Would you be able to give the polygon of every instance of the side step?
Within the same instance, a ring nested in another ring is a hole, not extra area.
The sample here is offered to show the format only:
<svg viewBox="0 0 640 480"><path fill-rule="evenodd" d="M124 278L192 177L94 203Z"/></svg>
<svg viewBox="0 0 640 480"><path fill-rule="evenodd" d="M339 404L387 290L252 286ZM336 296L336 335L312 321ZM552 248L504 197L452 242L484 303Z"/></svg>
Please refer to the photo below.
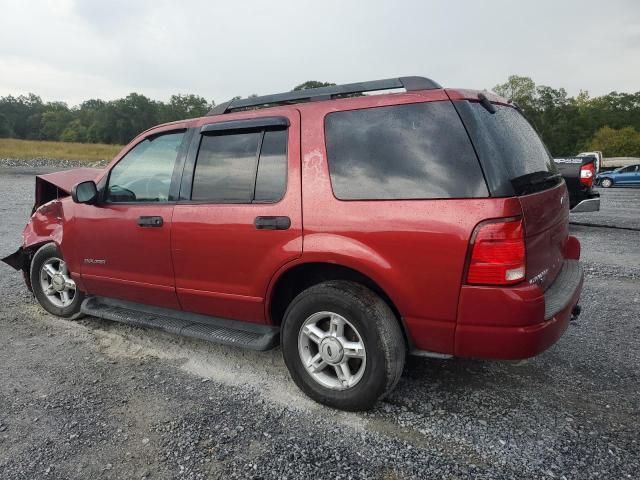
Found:
<svg viewBox="0 0 640 480"><path fill-rule="evenodd" d="M279 342L279 328L269 326L205 316L196 314L101 297L87 297L81 307L81 311L88 315L140 327L154 328L182 336L196 338L222 344L241 347L261 351L268 350L275 347Z"/></svg>

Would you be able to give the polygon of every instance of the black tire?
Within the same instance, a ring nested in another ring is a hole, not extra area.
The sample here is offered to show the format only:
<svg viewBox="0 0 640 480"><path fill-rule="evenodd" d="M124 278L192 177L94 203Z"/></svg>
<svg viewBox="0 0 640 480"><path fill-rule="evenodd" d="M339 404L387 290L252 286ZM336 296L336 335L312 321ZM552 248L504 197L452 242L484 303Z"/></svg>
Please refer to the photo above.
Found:
<svg viewBox="0 0 640 480"><path fill-rule="evenodd" d="M77 319L81 317L80 308L85 296L79 289L76 289L72 299L68 305L62 306L57 305L45 294L40 279L41 272L44 264L51 259L57 259L64 260L60 251L54 243L50 243L41 247L35 254L31 262L30 275L30 279L34 295L42 307L51 314L61 317Z"/></svg>
<svg viewBox="0 0 640 480"><path fill-rule="evenodd" d="M288 369L294 381L303 392L316 401L325 405L343 410L356 411L368 409L393 389L401 377L406 355L406 344L397 318L387 304L378 296L367 288L357 283L346 281L328 281L309 288L298 295L291 303L285 312L281 334L283 356ZM319 312L334 312L345 319L354 327L364 344L366 355L366 361L360 379L356 384L343 390L330 389L318 382L304 366L298 346L300 331L307 319Z"/></svg>
<svg viewBox="0 0 640 480"><path fill-rule="evenodd" d="M605 178L600 181L600 186L604 188L609 188L613 186L613 182L612 180L608 178Z"/></svg>

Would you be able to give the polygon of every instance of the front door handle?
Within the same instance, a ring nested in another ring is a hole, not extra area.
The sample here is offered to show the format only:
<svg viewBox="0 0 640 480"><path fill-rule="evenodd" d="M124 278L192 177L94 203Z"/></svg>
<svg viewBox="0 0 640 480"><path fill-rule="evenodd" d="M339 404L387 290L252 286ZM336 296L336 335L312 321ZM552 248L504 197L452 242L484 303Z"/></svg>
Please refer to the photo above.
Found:
<svg viewBox="0 0 640 480"><path fill-rule="evenodd" d="M163 223L163 218L160 216L140 216L137 222L140 227L162 227Z"/></svg>
<svg viewBox="0 0 640 480"><path fill-rule="evenodd" d="M254 224L256 229L261 230L285 230L289 229L291 225L291 221L289 217L285 216L259 216L255 218Z"/></svg>

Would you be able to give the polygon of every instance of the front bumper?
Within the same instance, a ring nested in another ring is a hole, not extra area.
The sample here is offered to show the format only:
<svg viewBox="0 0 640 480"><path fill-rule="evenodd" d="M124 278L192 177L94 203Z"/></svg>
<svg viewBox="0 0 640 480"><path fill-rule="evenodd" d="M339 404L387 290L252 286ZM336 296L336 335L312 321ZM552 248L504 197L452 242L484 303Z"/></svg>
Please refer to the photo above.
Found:
<svg viewBox="0 0 640 480"><path fill-rule="evenodd" d="M17 270L25 270L29 265L29 255L20 247L16 252L1 259L0 260L13 268Z"/></svg>
<svg viewBox="0 0 640 480"><path fill-rule="evenodd" d="M527 284L523 286L502 289L487 287L464 286L461 293L457 328L455 333L454 350L456 356L499 359L520 359L535 356L550 347L562 336L571 319L574 308L578 303L582 289L584 276L582 268L577 260L566 260L562 270L552 285L542 295L538 286Z"/></svg>
<svg viewBox="0 0 640 480"><path fill-rule="evenodd" d="M22 248L19 248L17 251L10 255L1 259L0 260L13 268L17 270L21 270L22 272L25 283L30 292L32 288L29 269L31 261L31 258L28 252Z"/></svg>

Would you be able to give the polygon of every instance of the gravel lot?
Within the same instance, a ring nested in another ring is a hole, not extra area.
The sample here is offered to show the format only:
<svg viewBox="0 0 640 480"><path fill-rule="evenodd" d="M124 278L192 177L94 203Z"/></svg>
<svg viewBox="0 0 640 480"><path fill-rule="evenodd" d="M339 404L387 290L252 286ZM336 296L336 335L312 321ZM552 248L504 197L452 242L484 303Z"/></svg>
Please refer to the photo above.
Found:
<svg viewBox="0 0 640 480"><path fill-rule="evenodd" d="M608 479L637 478L640 467L640 224L640 189L602 189L602 214L575 216L578 222L623 227L627 230L579 225L571 228L582 242L587 278L582 302L583 313L557 344L538 358L520 362L409 359L402 380L391 397L366 414L341 413L318 405L307 399L290 380L278 350L264 353L249 352L89 318L74 322L51 317L38 307L22 283L21 276L5 265L0 265L0 479L69 478L372 478L395 479L509 478ZM0 253L14 252L32 203L34 164L27 169L0 167Z"/></svg>

